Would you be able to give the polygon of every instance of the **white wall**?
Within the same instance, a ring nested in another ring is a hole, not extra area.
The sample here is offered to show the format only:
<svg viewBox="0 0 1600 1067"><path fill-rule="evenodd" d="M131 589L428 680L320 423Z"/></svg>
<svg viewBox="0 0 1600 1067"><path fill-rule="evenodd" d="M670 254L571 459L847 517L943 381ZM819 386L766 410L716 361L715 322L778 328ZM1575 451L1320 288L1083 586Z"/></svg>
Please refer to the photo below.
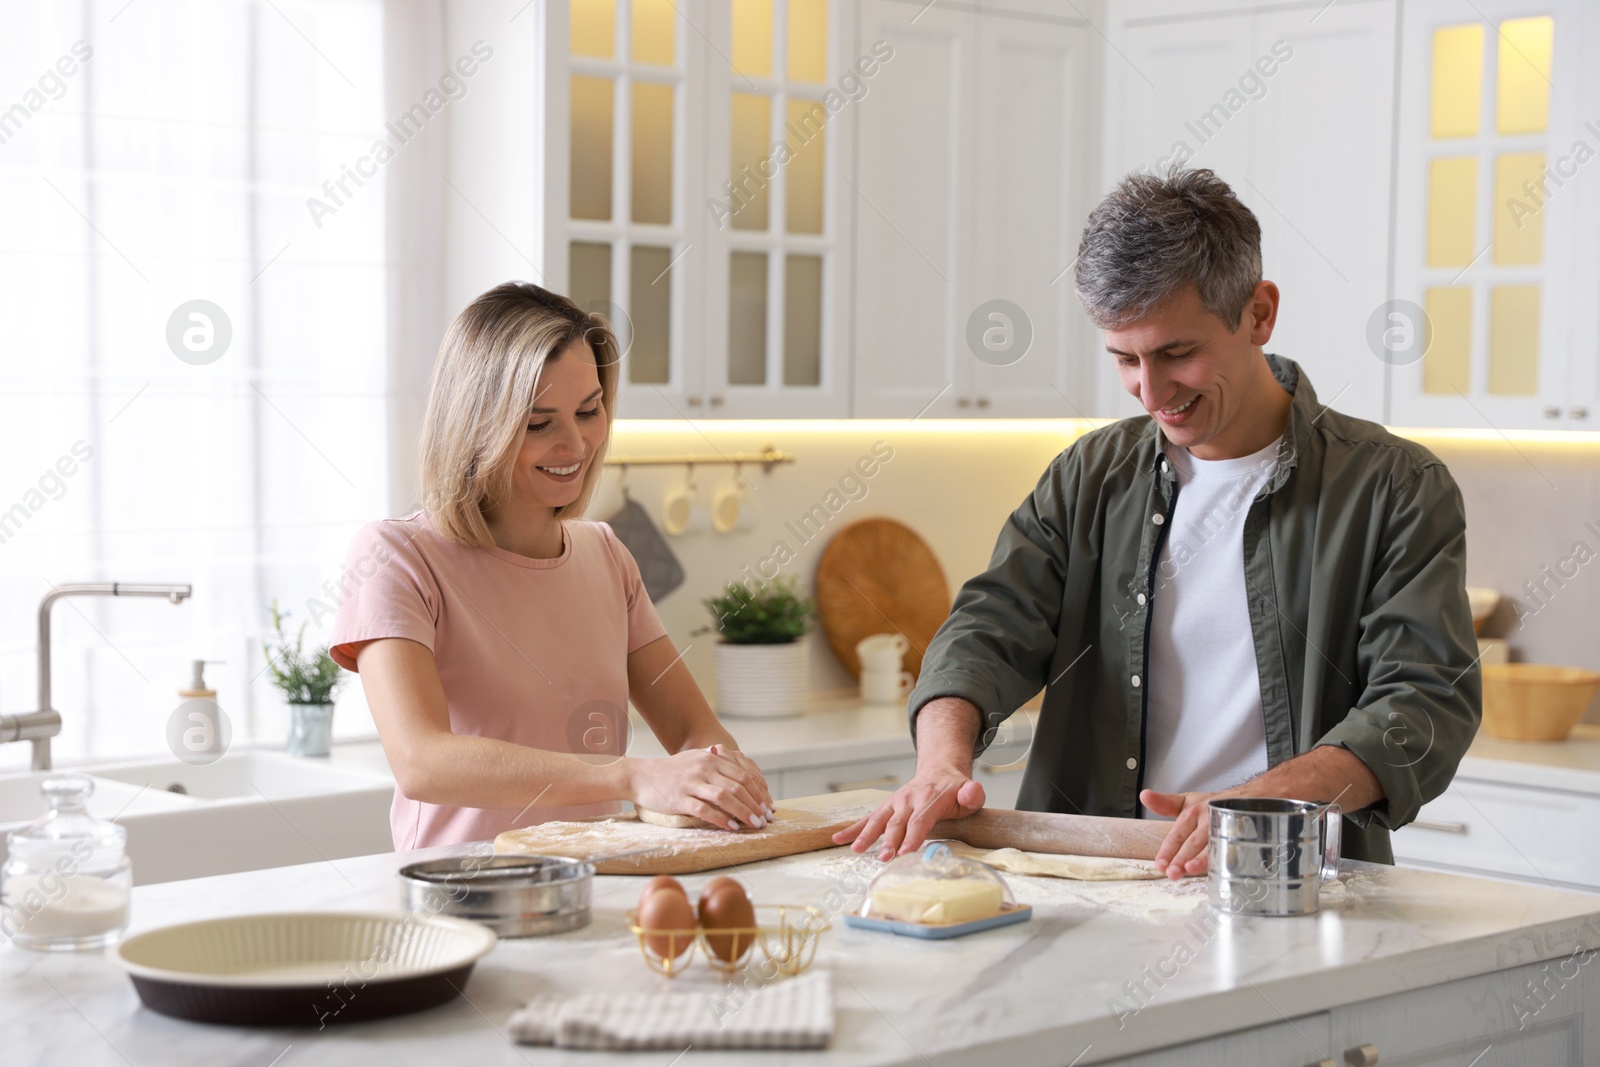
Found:
<svg viewBox="0 0 1600 1067"><path fill-rule="evenodd" d="M745 468L761 518L752 532L669 539L687 574L683 585L656 604L663 621L678 647L691 646L684 660L709 698L714 691L713 634L690 639L689 633L712 621L700 600L720 592L725 581L756 573L759 560L771 557L780 538L795 552L795 559L780 571L812 593L817 564L828 541L847 524L870 517L894 517L920 534L941 562L953 597L963 581L986 565L1002 522L1032 489L1052 458L1074 438L1078 423L1022 420L985 424L928 420L859 420L859 430L852 422L807 423L622 422L616 430L613 451L618 454L757 451L768 445L796 454L796 462L763 473L760 468ZM819 504L880 440L893 450L893 456L810 542L804 542L786 525ZM629 491L659 523L663 496L686 477L682 467L632 468L628 474ZM811 638L812 688L828 689L853 685L819 632ZM604 519L619 507L618 471L609 469L589 516ZM734 477L730 467L696 468L700 499L708 503L717 489Z"/></svg>

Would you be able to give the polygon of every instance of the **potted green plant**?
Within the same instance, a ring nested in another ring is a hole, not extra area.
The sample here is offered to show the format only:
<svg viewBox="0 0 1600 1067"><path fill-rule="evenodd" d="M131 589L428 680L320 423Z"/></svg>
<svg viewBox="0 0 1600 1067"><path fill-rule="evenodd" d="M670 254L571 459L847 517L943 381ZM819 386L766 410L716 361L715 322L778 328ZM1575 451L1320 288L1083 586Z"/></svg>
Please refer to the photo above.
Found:
<svg viewBox="0 0 1600 1067"><path fill-rule="evenodd" d="M290 726L286 749L292 755L309 757L329 755L334 694L342 680L340 669L328 655L326 645L308 654L304 650L307 623L303 623L291 643L283 628L283 617L274 598L270 610L276 640L264 641L264 653L271 682L283 694L290 708Z"/></svg>
<svg viewBox="0 0 1600 1067"><path fill-rule="evenodd" d="M722 594L702 600L715 622L694 634L716 631L722 636L715 649L716 692L715 705L718 714L736 717L782 717L804 712L808 687L808 647L804 639L811 626L813 601L799 592L791 577L761 583L756 589L729 580Z"/></svg>

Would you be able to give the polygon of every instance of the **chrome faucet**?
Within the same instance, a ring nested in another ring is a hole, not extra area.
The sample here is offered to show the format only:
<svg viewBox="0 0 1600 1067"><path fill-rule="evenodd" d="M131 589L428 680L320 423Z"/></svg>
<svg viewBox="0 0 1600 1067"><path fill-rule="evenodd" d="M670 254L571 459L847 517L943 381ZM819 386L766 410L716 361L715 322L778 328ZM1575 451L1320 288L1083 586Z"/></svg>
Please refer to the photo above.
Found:
<svg viewBox="0 0 1600 1067"><path fill-rule="evenodd" d="M51 705L51 637L50 612L55 601L66 596L111 596L166 597L175 605L192 595L192 586L188 584L136 583L71 583L54 586L41 600L38 613L37 710L13 715L0 715L0 743L24 740L31 741L33 747L31 767L34 771L51 769L50 739L60 733L62 722L60 715Z"/></svg>

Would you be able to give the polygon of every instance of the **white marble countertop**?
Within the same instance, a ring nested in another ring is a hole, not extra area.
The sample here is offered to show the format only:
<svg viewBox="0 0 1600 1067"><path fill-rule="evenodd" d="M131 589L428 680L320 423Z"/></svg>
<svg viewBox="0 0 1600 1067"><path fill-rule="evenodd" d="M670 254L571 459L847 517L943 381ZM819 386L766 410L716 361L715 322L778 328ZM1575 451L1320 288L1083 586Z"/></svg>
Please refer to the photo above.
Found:
<svg viewBox="0 0 1600 1067"><path fill-rule="evenodd" d="M1567 954L1600 931L1600 899L1423 871L1351 863L1325 895L1321 914L1297 919L1217 919L1205 904L1205 882L1083 883L1012 876L1017 898L1036 907L1033 921L947 942L928 942L836 926L824 935L815 966L833 972L838 1017L835 1038L827 1052L759 1055L769 1064L1085 1064ZM0 950L0 1025L7 1062L70 1067L199 1065L448 1064L745 1063L757 1057L743 1053L606 1055L512 1046L502 1034L512 1009L535 992L715 988L717 980L701 961L671 983L646 971L623 920L644 879L616 876L596 878L592 926L556 937L503 941L476 968L462 999L418 1015L332 1028L245 1030L184 1022L143 1010L129 981L103 955L35 954L8 945ZM256 911L391 908L398 906L397 867L439 848L141 887L134 891L133 932L186 920ZM808 902L834 912L867 882L877 861L837 849L741 867L757 902ZM1142 981L1155 992L1138 1012L1119 1021L1111 1002L1135 1006L1123 984ZM1149 974L1169 971L1179 942L1190 950L1170 977L1151 988ZM1334 1052L1307 1047L1306 1063ZM695 893L704 876L684 880Z"/></svg>
<svg viewBox="0 0 1600 1067"><path fill-rule="evenodd" d="M1458 770L1458 777L1600 795L1600 725L1578 723L1565 741L1535 742L1499 740L1480 730Z"/></svg>
<svg viewBox="0 0 1600 1067"><path fill-rule="evenodd" d="M904 705L867 704L852 692L813 692L807 711L801 715L773 719L723 718L723 725L766 773L859 761L882 760L914 755ZM331 765L392 776L379 741L334 743L329 759ZM664 750L636 711L630 715L632 734L627 750L629 755L648 758L665 755Z"/></svg>
<svg viewBox="0 0 1600 1067"><path fill-rule="evenodd" d="M724 719L724 725L765 771L778 772L789 769L857 761L890 759L914 755L903 706L864 703L851 691L812 694L810 708L800 716L775 719ZM1600 725L1579 723L1566 740L1555 742L1499 741L1481 730L1460 765L1459 777L1600 795ZM355 769L390 774L379 742L335 743L330 763ZM648 757L663 755L663 750L642 720L635 713L629 754Z"/></svg>

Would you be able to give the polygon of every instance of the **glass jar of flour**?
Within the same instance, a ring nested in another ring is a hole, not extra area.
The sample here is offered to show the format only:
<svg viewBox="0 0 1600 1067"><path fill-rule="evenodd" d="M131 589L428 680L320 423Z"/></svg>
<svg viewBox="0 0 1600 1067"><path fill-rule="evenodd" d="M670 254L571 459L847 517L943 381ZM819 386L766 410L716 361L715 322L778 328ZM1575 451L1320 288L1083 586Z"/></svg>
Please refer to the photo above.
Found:
<svg viewBox="0 0 1600 1067"><path fill-rule="evenodd" d="M0 936L24 948L59 951L94 950L114 943L129 923L131 893L131 864L126 854L126 830L117 824L91 816L85 808L94 783L83 775L65 774L47 777L40 787L51 809L44 817L9 834L7 859L0 871Z"/></svg>

